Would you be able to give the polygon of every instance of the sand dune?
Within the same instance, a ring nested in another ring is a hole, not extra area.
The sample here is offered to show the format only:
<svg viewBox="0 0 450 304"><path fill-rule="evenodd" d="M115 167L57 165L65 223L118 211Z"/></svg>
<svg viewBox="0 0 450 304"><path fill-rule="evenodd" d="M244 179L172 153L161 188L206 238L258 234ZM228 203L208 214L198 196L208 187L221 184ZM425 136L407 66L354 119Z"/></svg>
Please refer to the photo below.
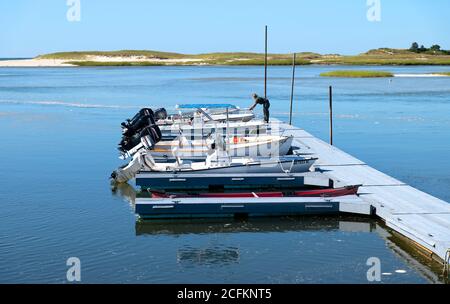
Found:
<svg viewBox="0 0 450 304"><path fill-rule="evenodd" d="M186 63L194 63L201 62L202 59L183 58L175 59L158 59L148 58L140 56L129 56L125 57L115 56L87 56L86 60L78 60L80 61L107 62L150 62L167 64ZM55 59L46 59L34 58L32 59L24 59L6 60L0 61L0 67L65 67L76 66L69 63L77 60Z"/></svg>
<svg viewBox="0 0 450 304"><path fill-rule="evenodd" d="M70 64L69 63L68 65L66 60L49 59L18 59L16 60L4 60L0 61L0 67L55 67L74 66Z"/></svg>

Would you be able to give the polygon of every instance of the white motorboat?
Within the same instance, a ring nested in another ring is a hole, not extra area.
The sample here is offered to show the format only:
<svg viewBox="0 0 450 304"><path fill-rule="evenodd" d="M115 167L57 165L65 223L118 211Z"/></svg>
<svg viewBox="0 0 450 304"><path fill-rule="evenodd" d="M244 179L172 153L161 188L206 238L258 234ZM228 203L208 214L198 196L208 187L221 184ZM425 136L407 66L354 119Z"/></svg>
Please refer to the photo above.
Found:
<svg viewBox="0 0 450 304"><path fill-rule="evenodd" d="M184 124L159 125L162 135L162 140L173 140L182 135L193 140L194 139L200 139L205 138L213 133L217 133L225 135L228 134L232 136L258 136L264 134L270 134L272 130L272 124L267 124L261 120L253 120L246 122L239 121L231 122L220 122L214 121L206 122L201 119L199 120L194 120L188 123Z"/></svg>
<svg viewBox="0 0 450 304"><path fill-rule="evenodd" d="M255 182L259 181L269 185L273 183L272 178L279 184L292 178L292 174L307 172L317 159L313 158L306 158L296 155L273 157L258 157L254 158L248 157L234 158L229 156L227 152L219 147L218 149L212 150L211 149L204 162L194 162L184 160L178 157L176 162L172 163L162 162L156 162L152 155L148 150L142 149L135 154L129 164L118 169L111 176L113 180L118 183L126 182L134 177L139 172L141 180L146 180L139 186L145 186L149 184L153 187L160 188L170 188L173 180L182 181L187 181L187 177L196 183L186 183L193 187L202 187L209 184L219 184L226 185L227 183L223 178L235 182L244 180L243 176L246 176ZM197 181L202 180L201 184Z"/></svg>
<svg viewBox="0 0 450 304"><path fill-rule="evenodd" d="M274 157L287 155L292 145L293 136L263 135L259 136L247 137L232 136L224 138L224 148L231 157ZM154 158L163 159L173 159L177 157L182 159L197 160L201 160L205 159L210 149L209 145L210 139L189 140L183 136L178 137L180 138L170 141L161 141L156 144L153 150L149 152Z"/></svg>
<svg viewBox="0 0 450 304"><path fill-rule="evenodd" d="M253 112L248 110L243 110L236 106L231 104L180 104L175 107L179 112L179 114L165 115L157 116L157 124L160 126L183 124L189 124L196 119L200 119L204 122L231 122L235 121L248 122L254 118ZM182 112L188 110L187 114Z"/></svg>

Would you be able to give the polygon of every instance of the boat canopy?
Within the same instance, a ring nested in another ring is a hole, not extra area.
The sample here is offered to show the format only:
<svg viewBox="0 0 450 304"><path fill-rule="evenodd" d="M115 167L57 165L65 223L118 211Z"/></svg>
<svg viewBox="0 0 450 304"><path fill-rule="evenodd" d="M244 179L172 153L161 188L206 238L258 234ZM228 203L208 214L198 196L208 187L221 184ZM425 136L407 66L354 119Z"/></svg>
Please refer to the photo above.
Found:
<svg viewBox="0 0 450 304"><path fill-rule="evenodd" d="M176 109L224 109L228 108L233 109L238 109L238 107L234 105L230 104L178 104L177 106L176 104Z"/></svg>

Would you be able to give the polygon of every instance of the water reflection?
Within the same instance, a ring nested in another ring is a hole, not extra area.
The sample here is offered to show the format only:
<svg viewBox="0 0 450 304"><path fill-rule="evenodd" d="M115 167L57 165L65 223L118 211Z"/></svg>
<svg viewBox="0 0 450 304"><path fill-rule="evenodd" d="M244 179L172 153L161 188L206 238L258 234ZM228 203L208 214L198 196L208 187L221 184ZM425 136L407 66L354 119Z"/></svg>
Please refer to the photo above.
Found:
<svg viewBox="0 0 450 304"><path fill-rule="evenodd" d="M428 257L424 256L406 240L387 227L380 221L373 218L353 216L300 216L295 217L255 218L243 220L229 218L209 219L150 220L137 219L135 223L135 233L137 237L158 237L165 236L192 239L203 236L212 238L214 242L197 244L193 242L180 244L176 250L176 263L183 268L188 268L206 266L216 266L221 267L240 263L243 250L247 250L245 243L223 241L228 238L237 238L242 235L241 239L251 239L252 235L258 236L262 235L267 236L267 241L279 239L275 234L284 234L301 235L305 233L317 234L316 242L322 242L321 238L324 232L349 234L374 233L385 242L387 249L421 276L431 282L446 282L442 276L440 265L434 262ZM134 208L136 196L142 195L129 184L120 184L113 189L113 194L120 197ZM353 256L352 252L342 253L349 258ZM326 257L317 256L313 254L315 259L326 259ZM367 248L367 256L371 254L371 248ZM365 248L355 248L357 252ZM260 245L270 247L269 243Z"/></svg>
<svg viewBox="0 0 450 304"><path fill-rule="evenodd" d="M177 250L177 262L180 266L185 267L200 265L218 265L225 266L234 263L239 263L240 252L239 248L220 245L210 246L212 247L200 248L196 248L189 246L185 246Z"/></svg>
<svg viewBox="0 0 450 304"><path fill-rule="evenodd" d="M253 218L248 220L228 219L194 219L170 221L164 220L153 220L149 221L137 220L135 226L136 236L147 235L173 235L196 234L229 233L279 233L301 231L301 232L328 231L357 232L372 232L376 227L376 221L372 219L357 218L325 217L316 217L307 216L303 217L287 217L265 218Z"/></svg>
<svg viewBox="0 0 450 304"><path fill-rule="evenodd" d="M123 183L119 184L115 184L111 186L112 193L117 196L122 198L123 200L127 202L134 208L135 204L135 202L138 191L137 190L127 183Z"/></svg>

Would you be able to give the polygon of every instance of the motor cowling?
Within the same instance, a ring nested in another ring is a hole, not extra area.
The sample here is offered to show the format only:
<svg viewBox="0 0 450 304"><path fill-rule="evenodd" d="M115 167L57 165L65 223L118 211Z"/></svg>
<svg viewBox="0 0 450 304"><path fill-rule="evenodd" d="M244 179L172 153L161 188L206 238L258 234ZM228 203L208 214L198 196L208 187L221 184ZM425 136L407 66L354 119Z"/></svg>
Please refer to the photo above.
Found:
<svg viewBox="0 0 450 304"><path fill-rule="evenodd" d="M165 108L161 108L154 111L154 116L156 121L163 120L167 119L168 118L168 114L166 109Z"/></svg>
<svg viewBox="0 0 450 304"><path fill-rule="evenodd" d="M124 153L132 149L137 145L141 143L141 138L146 138L147 148L152 148L155 144L161 140L162 136L161 132L159 128L156 124L154 113L151 109L147 108L143 108L131 119L128 120L122 124L123 133L122 134L123 136L118 148L122 153Z"/></svg>
<svg viewBox="0 0 450 304"><path fill-rule="evenodd" d="M148 108L143 108L131 119L127 119L124 123L128 125L133 125L144 116L145 116L149 115L154 116L154 113L152 109Z"/></svg>
<svg viewBox="0 0 450 304"><path fill-rule="evenodd" d="M143 108L131 119L129 119L122 123L122 135L130 137L141 131L141 130L147 126L156 124L155 123L154 113L151 109L147 108Z"/></svg>

